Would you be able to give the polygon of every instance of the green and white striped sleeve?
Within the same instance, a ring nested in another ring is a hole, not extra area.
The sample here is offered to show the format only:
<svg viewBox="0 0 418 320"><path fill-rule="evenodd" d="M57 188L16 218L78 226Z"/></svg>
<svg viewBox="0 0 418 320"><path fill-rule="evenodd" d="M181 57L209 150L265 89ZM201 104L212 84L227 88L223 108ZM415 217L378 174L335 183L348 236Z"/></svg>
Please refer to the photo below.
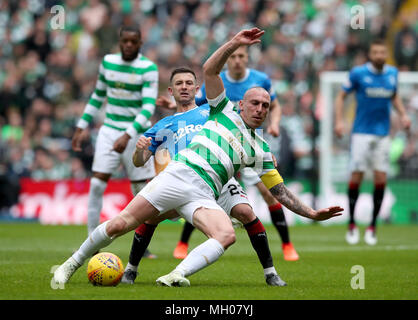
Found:
<svg viewBox="0 0 418 320"><path fill-rule="evenodd" d="M226 91L224 90L223 92L219 94L216 98L212 99L207 99L208 103L211 108L210 110L210 114L213 114L221 112L225 107L229 101L229 100L226 95Z"/></svg>
<svg viewBox="0 0 418 320"><path fill-rule="evenodd" d="M106 91L107 87L104 69L103 60L99 68L99 74L95 89L90 98L85 108L82 116L78 122L77 127L83 129L87 128L89 124L98 113L106 97Z"/></svg>
<svg viewBox="0 0 418 320"><path fill-rule="evenodd" d="M143 84L141 93L141 97L142 109L139 114L135 118L133 124L126 129L126 133L132 137L139 133L145 132L149 127L149 120L155 111L155 106L158 93L158 66L154 63L147 67L143 75Z"/></svg>

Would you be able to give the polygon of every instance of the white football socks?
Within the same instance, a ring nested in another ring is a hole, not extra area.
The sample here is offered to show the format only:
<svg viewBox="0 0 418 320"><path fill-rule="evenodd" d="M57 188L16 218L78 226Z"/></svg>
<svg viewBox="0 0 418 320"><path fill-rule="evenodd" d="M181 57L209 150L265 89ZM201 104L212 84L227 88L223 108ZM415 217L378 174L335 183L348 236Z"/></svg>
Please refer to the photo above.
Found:
<svg viewBox="0 0 418 320"><path fill-rule="evenodd" d="M88 198L88 210L87 208L88 216L88 234L92 233L100 223L100 214L102 209L103 201L103 195L108 183L93 176L90 181L90 186Z"/></svg>
<svg viewBox="0 0 418 320"><path fill-rule="evenodd" d="M103 248L109 245L113 240L113 239L108 236L106 232L106 227L108 220L98 226L88 237L83 243L80 247L72 256L76 261L78 263L81 265L84 263L87 258L91 258L94 253Z"/></svg>
<svg viewBox="0 0 418 320"><path fill-rule="evenodd" d="M272 273L277 275L277 272L274 266L267 268L264 269L264 276L267 276L268 274L272 274Z"/></svg>
<svg viewBox="0 0 418 320"><path fill-rule="evenodd" d="M125 271L129 270L137 272L138 266L135 266L131 264L128 262L125 268Z"/></svg>
<svg viewBox="0 0 418 320"><path fill-rule="evenodd" d="M220 242L215 239L211 238L206 241L197 247L193 249L181 263L173 270L179 272L183 276L187 276L191 275L215 262L224 252L224 249Z"/></svg>

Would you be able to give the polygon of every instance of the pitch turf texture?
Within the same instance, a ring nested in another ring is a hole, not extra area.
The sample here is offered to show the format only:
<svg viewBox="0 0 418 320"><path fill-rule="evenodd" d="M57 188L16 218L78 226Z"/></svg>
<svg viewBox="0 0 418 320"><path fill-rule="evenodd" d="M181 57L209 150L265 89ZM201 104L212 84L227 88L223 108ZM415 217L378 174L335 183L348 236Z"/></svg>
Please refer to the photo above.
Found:
<svg viewBox="0 0 418 320"><path fill-rule="evenodd" d="M120 284L116 287L95 287L88 283L86 274L87 262L82 266L63 289L51 289L51 267L64 262L86 237L86 226L46 226L35 223L1 223L0 228L0 299L32 299L39 300L62 299L187 300L276 300L299 299L418 299L418 226L381 225L378 230L379 242L374 248L362 243L353 247L344 242L345 226L325 226L315 225L290 227L291 238L300 256L300 260L296 262L284 262L278 234L272 226L266 226L275 266L282 278L288 283L288 287L270 287L265 284L262 270L244 229L237 229L237 240L216 263L190 277L191 288L176 288L160 287L155 284L156 279L172 270L180 262L171 256L182 229L180 224L172 223L163 224L158 227L150 246L151 251L159 256L157 260L143 259L140 265L140 273L134 285ZM118 239L104 250L117 254L126 266L128 258L133 232ZM364 267L364 289L352 289L351 283L362 285L355 277L360 273L351 273L352 267L358 265ZM191 247L195 247L206 238L196 230L192 236Z"/></svg>

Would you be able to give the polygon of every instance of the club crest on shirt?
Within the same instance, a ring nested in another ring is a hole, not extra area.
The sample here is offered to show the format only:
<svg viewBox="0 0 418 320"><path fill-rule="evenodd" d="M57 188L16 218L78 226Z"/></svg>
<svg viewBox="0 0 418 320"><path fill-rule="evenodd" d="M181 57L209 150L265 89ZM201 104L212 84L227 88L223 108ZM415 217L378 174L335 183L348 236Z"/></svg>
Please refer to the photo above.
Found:
<svg viewBox="0 0 418 320"><path fill-rule="evenodd" d="M365 76L364 78L364 82L369 84L373 82L372 78L368 76Z"/></svg>

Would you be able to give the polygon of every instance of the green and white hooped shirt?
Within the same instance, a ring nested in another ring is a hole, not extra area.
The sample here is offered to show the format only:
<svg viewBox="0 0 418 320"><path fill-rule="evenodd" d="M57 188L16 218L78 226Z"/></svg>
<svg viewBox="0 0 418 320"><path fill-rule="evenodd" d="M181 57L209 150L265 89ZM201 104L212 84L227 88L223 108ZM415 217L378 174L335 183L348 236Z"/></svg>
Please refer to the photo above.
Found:
<svg viewBox="0 0 418 320"><path fill-rule="evenodd" d="M132 137L147 130L150 124L149 121L155 110L155 104L158 92L158 69L156 64L141 54L134 60L129 62L123 60L121 54L108 54L103 59L99 69L99 74L95 89L86 107L82 116L77 125L77 127L85 129L88 125L99 112L103 105L104 100L107 98L106 109L106 113L104 121L104 125L121 131L125 131Z"/></svg>
<svg viewBox="0 0 418 320"><path fill-rule="evenodd" d="M226 96L225 91L216 98L208 101L211 108L208 120L205 124L200 132L194 137L189 145L175 156L174 160L186 164L192 169L210 186L214 193L216 198L218 198L223 186L241 169L245 167L251 167L258 173L265 185L269 188L282 182L282 178L275 168L268 144L257 134L255 130L248 127L242 119L231 101Z"/></svg>

